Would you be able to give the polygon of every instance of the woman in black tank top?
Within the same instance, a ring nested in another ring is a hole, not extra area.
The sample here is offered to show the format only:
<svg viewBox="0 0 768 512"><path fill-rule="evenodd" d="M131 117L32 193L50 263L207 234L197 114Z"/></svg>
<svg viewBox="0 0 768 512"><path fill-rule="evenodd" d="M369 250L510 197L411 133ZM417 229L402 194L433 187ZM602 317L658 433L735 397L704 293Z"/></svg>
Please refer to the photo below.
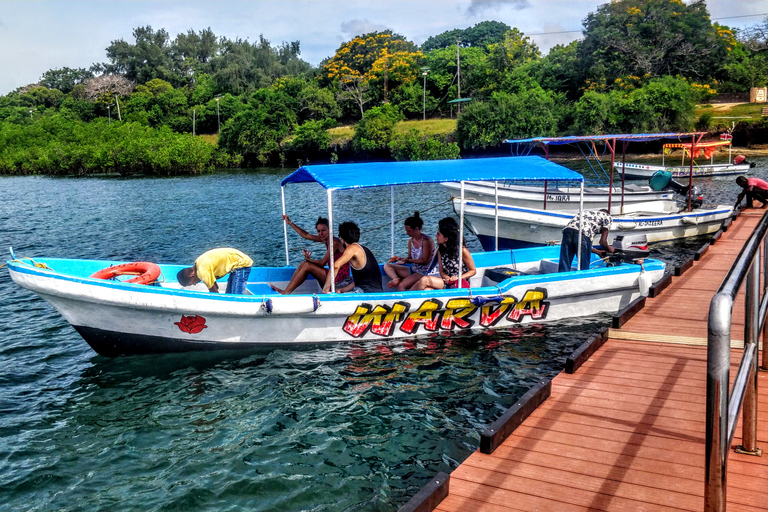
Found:
<svg viewBox="0 0 768 512"><path fill-rule="evenodd" d="M368 248L357 243L356 245L363 250L365 257L365 265L359 269L355 268L353 263L350 265L355 287L361 289L367 293L383 291L382 282L382 278L379 266L373 254Z"/></svg>
<svg viewBox="0 0 768 512"><path fill-rule="evenodd" d="M355 291L370 293L383 291L382 282L382 275L378 264L372 252L366 247L358 243L360 234L359 229L354 222L344 222L339 227L339 237L348 245L342 256L334 264L335 273L345 264L349 262L355 286ZM331 285L329 276L322 291L325 293L329 293Z"/></svg>

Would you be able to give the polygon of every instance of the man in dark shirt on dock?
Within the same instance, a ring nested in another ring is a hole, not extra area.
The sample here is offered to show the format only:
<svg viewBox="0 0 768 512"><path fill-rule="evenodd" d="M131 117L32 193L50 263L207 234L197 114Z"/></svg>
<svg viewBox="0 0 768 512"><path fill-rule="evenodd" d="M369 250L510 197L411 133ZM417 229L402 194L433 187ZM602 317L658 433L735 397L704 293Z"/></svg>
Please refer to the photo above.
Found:
<svg viewBox="0 0 768 512"><path fill-rule="evenodd" d="M565 272L570 271L573 259L578 253L579 243L581 243L581 260L579 264L579 270L585 270L589 268L590 256L591 251L600 254L606 250L613 253L615 248L607 244L607 238L612 219L607 210L603 209L598 211L583 211L576 215L563 230L560 252L559 267L559 272ZM601 234L600 243L603 251L592 248L592 239L599 233ZM579 241L579 227L581 223L581 239Z"/></svg>
<svg viewBox="0 0 768 512"><path fill-rule="evenodd" d="M744 197L745 195L747 200L746 203L747 208L752 207L752 200L755 199L761 203L763 209L768 208L768 182L758 178L747 178L744 176L740 176L736 178L736 182L743 190L739 195L734 206L736 210Z"/></svg>

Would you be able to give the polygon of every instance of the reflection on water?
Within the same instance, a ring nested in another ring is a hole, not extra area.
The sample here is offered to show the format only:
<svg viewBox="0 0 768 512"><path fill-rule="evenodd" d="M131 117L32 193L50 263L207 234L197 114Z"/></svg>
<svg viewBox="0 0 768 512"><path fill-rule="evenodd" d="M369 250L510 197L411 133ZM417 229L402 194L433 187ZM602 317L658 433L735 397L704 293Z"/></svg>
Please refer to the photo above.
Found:
<svg viewBox="0 0 768 512"><path fill-rule="evenodd" d="M560 371L566 356L609 320L601 317L512 329L374 342L337 343L287 350L160 355L108 359L97 356L62 318L36 296L13 285L6 271L0 271L0 314L5 328L0 336L0 510L316 510L396 510L438 471L451 471L478 446L480 432L535 383ZM235 246L250 254L258 265L280 265L284 262L279 184L286 171L271 170L186 178L0 178L0 245L13 245L18 255L185 262L214 246ZM389 226L389 189L335 194L334 223L350 219L360 223L364 240L378 254L390 254ZM396 196L398 218L422 210L427 233L433 233L439 219L452 213L445 191L431 184L416 191L406 188ZM310 228L326 206L325 192L314 184L287 187L288 212L298 224ZM704 241L698 240L655 245L653 254L675 265L690 257ZM738 190L731 179L714 179L701 182L710 201L732 203ZM298 260L305 242L291 234L292 260ZM397 229L396 250L404 250L406 237ZM470 247L479 251L477 240L469 237Z"/></svg>

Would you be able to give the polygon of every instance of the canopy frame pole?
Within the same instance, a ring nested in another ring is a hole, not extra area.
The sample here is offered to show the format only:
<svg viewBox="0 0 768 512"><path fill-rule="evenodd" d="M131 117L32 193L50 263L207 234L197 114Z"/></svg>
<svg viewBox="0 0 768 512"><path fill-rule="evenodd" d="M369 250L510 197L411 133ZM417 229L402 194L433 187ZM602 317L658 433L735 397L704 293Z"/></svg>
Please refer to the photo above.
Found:
<svg viewBox="0 0 768 512"><path fill-rule="evenodd" d="M286 266L290 266L289 257L289 246L288 242L287 221L283 218L284 238L285 246ZM285 185L282 185L281 188L282 212L283 217L287 214L286 213L285 192Z"/></svg>
<svg viewBox="0 0 768 512"><path fill-rule="evenodd" d="M498 186L498 181L494 181L495 189L495 251L499 251L499 209Z"/></svg>
<svg viewBox="0 0 768 512"><path fill-rule="evenodd" d="M582 250L583 223L584 223L583 209L584 191L584 181L581 181L580 186L579 217L579 232L577 250L577 271L581 270L582 253L581 248Z"/></svg>
<svg viewBox="0 0 768 512"><path fill-rule="evenodd" d="M395 256L395 208L394 204L395 198L395 186L390 186L391 192L391 252L390 256Z"/></svg>
<svg viewBox="0 0 768 512"><path fill-rule="evenodd" d="M613 139L613 146L610 140L606 140L606 144L611 153L611 160L609 178L609 188L608 207L609 215L611 211L613 192L614 172L615 157L616 139ZM622 180L622 189L623 191L624 184Z"/></svg>
<svg viewBox="0 0 768 512"><path fill-rule="evenodd" d="M689 182L687 198L687 211L690 212L692 211L692 187L694 159L693 158L694 153L696 144L700 141L704 134L697 136L695 132L693 135L692 133L691 152L691 156L689 164Z"/></svg>
<svg viewBox="0 0 768 512"><path fill-rule="evenodd" d="M624 214L624 198L625 200L624 193L625 176L626 156L626 150L629 144L629 141L624 141L622 148L622 171L621 176L622 182L621 201L620 214Z"/></svg>
<svg viewBox="0 0 768 512"><path fill-rule="evenodd" d="M329 223L329 245L328 250L330 259L329 262L329 268L331 283L331 293L336 293L335 284L334 257L334 239L333 218L332 195L332 189L328 188L327 191L328 215Z"/></svg>
<svg viewBox="0 0 768 512"><path fill-rule="evenodd" d="M548 184L548 180L544 180L544 189L543 206L543 210L547 210L547 204Z"/></svg>
<svg viewBox="0 0 768 512"><path fill-rule="evenodd" d="M459 261L458 272L459 270L458 279L458 288L462 288L462 281L463 259L463 233L464 229L465 189L465 181L461 181L461 202L460 215L459 238Z"/></svg>

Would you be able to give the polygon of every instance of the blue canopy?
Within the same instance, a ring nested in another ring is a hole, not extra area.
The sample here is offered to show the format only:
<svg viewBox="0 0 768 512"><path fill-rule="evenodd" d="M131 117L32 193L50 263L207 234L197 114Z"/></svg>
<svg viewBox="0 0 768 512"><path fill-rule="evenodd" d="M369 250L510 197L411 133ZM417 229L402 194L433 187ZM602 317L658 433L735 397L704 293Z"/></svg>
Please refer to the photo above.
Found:
<svg viewBox="0 0 768 512"><path fill-rule="evenodd" d="M679 133L665 133L643 134L618 134L560 137L539 137L523 139L513 139L505 140L504 143L539 143L553 145L562 145L580 142L612 140L627 141L650 141L662 139L681 139L681 138L705 135L707 132L683 132Z"/></svg>
<svg viewBox="0 0 768 512"><path fill-rule="evenodd" d="M476 181L528 180L533 181L583 181L583 175L538 156L510 157L425 161L382 162L316 165L303 166L284 179L280 184L316 182L325 188L334 190L425 183Z"/></svg>

